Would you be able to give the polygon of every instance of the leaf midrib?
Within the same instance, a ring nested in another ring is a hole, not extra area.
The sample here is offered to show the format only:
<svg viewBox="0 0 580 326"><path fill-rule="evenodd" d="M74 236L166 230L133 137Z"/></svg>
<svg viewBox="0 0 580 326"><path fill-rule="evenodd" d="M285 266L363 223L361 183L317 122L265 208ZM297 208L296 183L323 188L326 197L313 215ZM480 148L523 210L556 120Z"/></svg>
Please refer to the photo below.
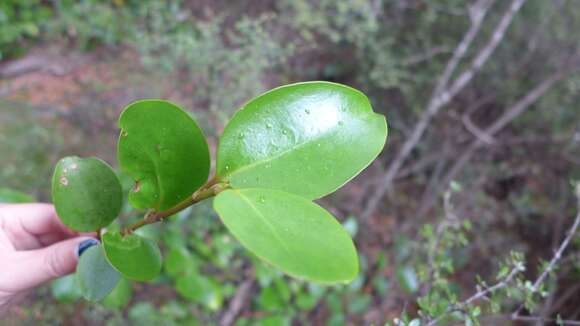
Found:
<svg viewBox="0 0 580 326"><path fill-rule="evenodd" d="M275 160L291 152L302 148L314 142L319 141L326 136L331 133L335 131L334 127L333 129L321 133L314 138L312 138L287 149L271 157L264 160L257 161L226 174L222 177L231 177L242 172L267 163Z"/></svg>
<svg viewBox="0 0 580 326"><path fill-rule="evenodd" d="M248 198L240 192L234 190L249 207L254 211L255 211L262 221L272 232L277 240L281 243L282 246L285 250L290 256L295 256L279 234L276 229L262 214L249 198Z"/></svg>

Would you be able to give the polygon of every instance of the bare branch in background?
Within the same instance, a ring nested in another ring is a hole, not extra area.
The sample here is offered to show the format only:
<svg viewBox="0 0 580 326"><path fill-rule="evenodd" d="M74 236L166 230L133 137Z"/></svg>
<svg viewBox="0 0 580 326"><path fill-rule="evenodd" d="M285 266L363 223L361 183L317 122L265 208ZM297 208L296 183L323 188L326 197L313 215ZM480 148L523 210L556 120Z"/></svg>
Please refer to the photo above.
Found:
<svg viewBox="0 0 580 326"><path fill-rule="evenodd" d="M438 325L439 321L454 312L459 312L464 311L464 307L477 301L481 299L487 298L492 293L506 287L514 280L517 275L523 271L523 266L518 265L511 269L508 275L502 280L494 285L483 290L479 291L464 301L458 304L448 307L447 312L430 321L426 326L431 326Z"/></svg>
<svg viewBox="0 0 580 326"><path fill-rule="evenodd" d="M580 183L576 187L576 194L578 201L578 210L579 210L572 226L568 232L567 235L554 255L547 266L533 284L531 290L533 292L537 292L547 277L554 269L556 265L561 258L563 253L567 248L578 230L580 226ZM512 319L517 319L523 307L521 304L518 309L512 314Z"/></svg>
<svg viewBox="0 0 580 326"><path fill-rule="evenodd" d="M469 298L460 303L449 306L444 314L440 315L427 323L427 326L435 326L440 321L454 312L460 312L465 311L465 307L478 301L487 298L495 292L506 287L512 283L521 272L525 270L523 264L516 264L504 278L494 285L480 290ZM548 275L552 272L578 230L580 226L580 183L576 187L577 206L578 210L575 219L567 234L566 238L564 239L547 266L533 284L531 291L534 292L538 291L540 287L546 279ZM502 316L502 318L507 318L513 320L541 322L553 322L554 320L542 317L526 316L520 316L519 314L523 308L523 304L510 316ZM566 320L565 325L580 325L580 321Z"/></svg>
<svg viewBox="0 0 580 326"><path fill-rule="evenodd" d="M473 123L469 114L464 114L462 118L462 121L466 129L470 132L485 144L491 145L495 143L495 139L490 135L488 134Z"/></svg>
<svg viewBox="0 0 580 326"><path fill-rule="evenodd" d="M375 211L383 195L391 189L394 180L403 164L420 140L432 119L442 107L450 102L472 79L475 73L479 71L503 39L508 28L514 17L526 0L513 0L492 34L491 38L476 56L470 65L450 84L451 76L480 30L481 24L489 9L491 1L480 0L472 7L470 15L472 19L471 26L455 50L433 92L427 108L416 125L412 134L405 142L402 148L389 166L386 173L381 178L381 182L369 200L362 215L363 220L369 218Z"/></svg>
<svg viewBox="0 0 580 326"><path fill-rule="evenodd" d="M254 275L250 277L243 282L242 282L231 301L227 310L224 314L220 321L220 326L228 326L233 325L237 317L243 309L246 304L248 303L248 299L251 294L251 291L255 281Z"/></svg>
<svg viewBox="0 0 580 326"><path fill-rule="evenodd" d="M449 191L444 194L444 204L445 218L437 227L435 233L435 240L428 253L428 268L429 268L427 273L428 277L426 283L425 281L424 286L421 290L421 294L426 295L431 290L435 276L435 260L437 251L439 248L439 243L444 232L451 226L458 223L459 219L453 210L453 206L451 202L451 194Z"/></svg>
<svg viewBox="0 0 580 326"><path fill-rule="evenodd" d="M435 47L428 50L426 52L411 56L405 60L401 63L404 66L411 66L431 59L436 56L440 54L445 54L451 52L451 51L448 47L444 46L438 46L440 47Z"/></svg>
<svg viewBox="0 0 580 326"><path fill-rule="evenodd" d="M524 112L559 81L573 73L580 68L577 59L572 61L572 65L564 68L554 73L539 84L511 107L507 109L505 113L489 127L482 131L483 134L492 137L506 126L513 120ZM419 217L423 215L436 203L436 195L441 189L442 185L447 185L450 181L454 179L470 160L479 148L485 145L485 142L478 136L467 149L455 162L443 179L439 182L439 186L433 191L431 196L425 199L418 210Z"/></svg>

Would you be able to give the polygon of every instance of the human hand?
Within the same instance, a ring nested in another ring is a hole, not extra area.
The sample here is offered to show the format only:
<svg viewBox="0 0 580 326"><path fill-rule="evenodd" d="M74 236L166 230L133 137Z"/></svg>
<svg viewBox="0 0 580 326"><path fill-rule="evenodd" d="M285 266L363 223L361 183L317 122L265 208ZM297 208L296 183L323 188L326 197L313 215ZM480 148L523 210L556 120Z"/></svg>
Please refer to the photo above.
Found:
<svg viewBox="0 0 580 326"><path fill-rule="evenodd" d="M68 229L62 224L57 216L53 206L48 204L9 204L0 206L0 313L30 290L50 280L69 274L75 270L79 255L90 246L98 243L96 239L89 237L94 234L80 234Z"/></svg>

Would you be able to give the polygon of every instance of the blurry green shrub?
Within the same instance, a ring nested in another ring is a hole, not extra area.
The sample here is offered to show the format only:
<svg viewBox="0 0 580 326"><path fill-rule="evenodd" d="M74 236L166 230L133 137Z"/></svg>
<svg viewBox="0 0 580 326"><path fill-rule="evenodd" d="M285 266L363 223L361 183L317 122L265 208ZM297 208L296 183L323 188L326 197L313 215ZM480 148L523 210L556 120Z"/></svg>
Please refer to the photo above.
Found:
<svg viewBox="0 0 580 326"><path fill-rule="evenodd" d="M42 0L2 0L0 3L0 60L20 55L25 52L25 40L35 38L40 35L42 23L51 17L53 13L50 7Z"/></svg>
<svg viewBox="0 0 580 326"><path fill-rule="evenodd" d="M146 67L156 70L162 69L167 72L177 72L185 82L193 81L193 100L197 107L208 109L215 114L222 124L231 113L227 108L236 108L253 95L263 92L267 87L266 78L271 77L267 74L273 71L291 55L294 48L292 42L283 44L276 40L266 27L272 23L273 16L265 14L257 18L240 17L230 28L224 24L224 17L219 14L206 21L195 19L189 12L174 4L153 1L139 9L139 17L149 17L135 32L135 38L132 43L137 48Z"/></svg>
<svg viewBox="0 0 580 326"><path fill-rule="evenodd" d="M60 0L55 2L56 18L47 23L49 37L55 37L64 36L73 41L81 49L86 50L90 50L99 45L118 45L131 38L133 25L135 20L130 0L127 4L123 1L79 0Z"/></svg>

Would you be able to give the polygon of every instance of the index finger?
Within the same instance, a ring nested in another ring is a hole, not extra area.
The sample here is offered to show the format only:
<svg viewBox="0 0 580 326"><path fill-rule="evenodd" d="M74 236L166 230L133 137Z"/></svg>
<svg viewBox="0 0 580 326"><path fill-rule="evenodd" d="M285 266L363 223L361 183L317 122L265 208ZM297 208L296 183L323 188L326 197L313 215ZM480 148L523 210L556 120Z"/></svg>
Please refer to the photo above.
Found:
<svg viewBox="0 0 580 326"><path fill-rule="evenodd" d="M15 204L5 205L0 208L2 211L2 215L10 221L8 222L16 222L11 219L17 219L23 230L32 235L42 235L52 233L60 233L67 236L75 236L79 234L63 225L57 215L53 205L44 203L31 203L29 204Z"/></svg>

